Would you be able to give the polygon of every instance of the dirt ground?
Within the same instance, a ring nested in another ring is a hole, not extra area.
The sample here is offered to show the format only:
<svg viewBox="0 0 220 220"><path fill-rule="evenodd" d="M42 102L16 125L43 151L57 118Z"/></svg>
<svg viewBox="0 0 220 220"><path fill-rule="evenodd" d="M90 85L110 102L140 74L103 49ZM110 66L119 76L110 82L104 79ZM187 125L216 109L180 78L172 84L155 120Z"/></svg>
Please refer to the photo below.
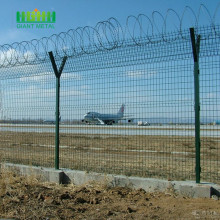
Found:
<svg viewBox="0 0 220 220"><path fill-rule="evenodd" d="M126 136L118 135L78 134L60 133L60 167L79 170L92 171L102 173L121 174L129 176L152 177L170 180L195 180L195 138L188 136L162 136L156 135L152 136L138 135L128 135ZM50 167L54 167L54 145L55 136L51 133L29 132L18 132L0 131L0 160L13 163L37 166ZM220 184L220 172L219 168L220 148L220 137L201 137L201 165L202 169L201 176L201 180L207 182L212 182Z"/></svg>
<svg viewBox="0 0 220 220"><path fill-rule="evenodd" d="M25 219L102 219L164 219L220 219L220 200L217 198L196 199L185 197L178 195L173 192L168 190L164 193L157 192L153 193L148 193L141 189L137 190L133 190L126 188L113 188L108 186L107 183L89 183L83 186L67 185L60 185L49 183L41 183L36 176L25 177L19 175L14 172L5 170L0 172L0 218Z"/></svg>
<svg viewBox="0 0 220 220"><path fill-rule="evenodd" d="M220 219L220 200L217 198L196 199L180 196L169 190L164 193L154 192L156 193L149 193L142 190L133 190L126 188L113 188L108 186L107 183L89 183L83 186L67 185L60 185L49 183L40 183L37 178L33 176L27 177L20 176L11 171L3 170L0 174L0 218L25 219L85 219L106 219L110 220L119 219L188 219Z"/></svg>

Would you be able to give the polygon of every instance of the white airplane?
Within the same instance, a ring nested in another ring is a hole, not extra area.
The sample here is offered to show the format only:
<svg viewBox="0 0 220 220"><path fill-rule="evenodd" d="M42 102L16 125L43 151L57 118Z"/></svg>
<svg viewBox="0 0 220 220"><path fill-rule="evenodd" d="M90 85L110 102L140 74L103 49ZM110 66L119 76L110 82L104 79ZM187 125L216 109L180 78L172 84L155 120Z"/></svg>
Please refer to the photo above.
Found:
<svg viewBox="0 0 220 220"><path fill-rule="evenodd" d="M125 120L127 119L122 116L124 116L124 112L125 106L123 103L119 110L117 114L103 114L96 112L88 112L88 113L84 115L84 119L81 121L88 124L93 123L112 125L113 124L118 123L119 120ZM128 119L128 122L131 122L132 120L133 119Z"/></svg>

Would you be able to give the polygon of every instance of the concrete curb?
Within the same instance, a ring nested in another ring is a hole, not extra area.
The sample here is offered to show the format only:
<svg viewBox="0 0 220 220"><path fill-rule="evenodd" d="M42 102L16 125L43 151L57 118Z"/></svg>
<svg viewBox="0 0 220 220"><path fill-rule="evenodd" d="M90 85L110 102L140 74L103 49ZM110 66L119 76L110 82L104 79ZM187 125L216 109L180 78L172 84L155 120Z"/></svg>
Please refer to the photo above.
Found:
<svg viewBox="0 0 220 220"><path fill-rule="evenodd" d="M45 182L54 182L60 184L62 183L63 175L63 171L59 170L55 170L50 168L38 167L30 166L15 164L7 163L3 163L5 164L0 164L0 168L7 169L11 169L23 175L32 176L36 176L40 181Z"/></svg>
<svg viewBox="0 0 220 220"><path fill-rule="evenodd" d="M210 198L214 195L220 198L220 186L216 184L210 183L205 183L197 184L192 181L170 181L151 178L131 177L120 175L116 175L93 173L94 172L89 173L84 171L80 171L64 169L60 170L55 170L51 168L36 167L21 165L6 163L0 165L2 167L8 169L12 169L16 170L23 175L34 175L38 177L42 181L54 182L60 184L65 184L72 183L76 185L82 185L89 182L93 181L105 183L110 186L128 187L134 189L139 189L141 188L148 192L152 192L157 191L163 192L169 190L173 191L179 194L195 198Z"/></svg>

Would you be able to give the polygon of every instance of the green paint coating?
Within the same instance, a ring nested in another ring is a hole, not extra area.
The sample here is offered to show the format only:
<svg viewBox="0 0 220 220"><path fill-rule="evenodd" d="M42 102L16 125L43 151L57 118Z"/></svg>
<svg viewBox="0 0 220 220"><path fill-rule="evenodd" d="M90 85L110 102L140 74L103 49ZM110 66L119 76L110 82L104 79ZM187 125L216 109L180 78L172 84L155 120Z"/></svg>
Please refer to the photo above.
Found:
<svg viewBox="0 0 220 220"><path fill-rule="evenodd" d="M65 63L67 59L66 55L65 57L64 57L60 67L58 71L52 51L48 53L51 61L55 76L56 76L56 119L55 136L55 169L59 169L59 128L60 110L59 112L60 104L60 79Z"/></svg>
<svg viewBox="0 0 220 220"><path fill-rule="evenodd" d="M198 35L196 41L195 39L194 28L190 28L190 32L192 45L193 54L194 62L194 96L195 106L194 111L195 109L195 139L196 161L196 165L195 169L196 173L196 183L200 183L201 166L200 163L200 142L201 144L200 137L200 100L199 81L199 59L200 39L200 35Z"/></svg>
<svg viewBox="0 0 220 220"><path fill-rule="evenodd" d="M55 136L55 169L59 169L59 118L60 114L59 110L60 104L60 77L56 77L56 119Z"/></svg>

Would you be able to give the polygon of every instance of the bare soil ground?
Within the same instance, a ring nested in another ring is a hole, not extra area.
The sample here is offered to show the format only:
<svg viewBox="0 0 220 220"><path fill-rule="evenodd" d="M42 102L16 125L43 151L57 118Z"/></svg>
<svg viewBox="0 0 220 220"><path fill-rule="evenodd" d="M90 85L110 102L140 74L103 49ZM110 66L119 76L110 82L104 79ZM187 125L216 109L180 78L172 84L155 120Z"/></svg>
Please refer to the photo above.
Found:
<svg viewBox="0 0 220 220"><path fill-rule="evenodd" d="M20 176L12 172L5 170L0 172L0 218L23 219L82 219L86 220L97 219L101 220L104 219L112 220L119 219L175 219L220 219L220 200L208 199L196 199L180 196L169 190L164 193L154 192L156 193L149 193L142 190L133 190L126 188L114 188L108 187L106 183L89 183L83 186L65 185L58 185L50 183L40 183L37 178L33 176L27 177Z"/></svg>
<svg viewBox="0 0 220 220"><path fill-rule="evenodd" d="M60 136L60 167L74 169L106 173L130 175L134 176L162 178L170 180L195 180L195 138L188 136L146 136L136 135L124 136L118 135L74 134L62 133ZM0 131L0 153L2 161L38 166L50 167L54 167L54 134L50 133L22 132L4 132ZM201 163L202 171L201 175L202 181L206 181L220 183L220 172L219 168L220 150L220 137L201 137Z"/></svg>

